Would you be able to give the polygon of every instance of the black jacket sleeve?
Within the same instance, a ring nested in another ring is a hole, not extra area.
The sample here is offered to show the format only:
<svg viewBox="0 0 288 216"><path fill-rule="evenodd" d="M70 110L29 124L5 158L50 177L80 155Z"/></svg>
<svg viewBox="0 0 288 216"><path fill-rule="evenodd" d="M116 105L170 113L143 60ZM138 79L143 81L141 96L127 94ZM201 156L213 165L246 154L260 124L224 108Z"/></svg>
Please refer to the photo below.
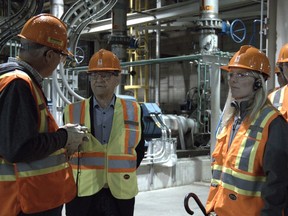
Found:
<svg viewBox="0 0 288 216"><path fill-rule="evenodd" d="M262 197L264 201L264 207L261 212L261 216L282 216L282 210L287 209L288 197L288 124L281 115L271 122L269 129L268 140L266 144L266 147L263 160L263 168L266 175L267 179L262 189Z"/></svg>
<svg viewBox="0 0 288 216"><path fill-rule="evenodd" d="M0 156L10 162L27 162L40 159L45 157L59 149L65 146L67 138L67 134L65 130L59 130L53 133L38 133L38 116L36 103L30 89L29 85L24 80L18 79L11 82L0 94Z"/></svg>
<svg viewBox="0 0 288 216"><path fill-rule="evenodd" d="M141 111L141 139L138 144L135 150L136 150L137 156L137 169L140 165L140 164L144 157L145 151L145 140L143 136L144 122L143 124L142 117L142 108Z"/></svg>

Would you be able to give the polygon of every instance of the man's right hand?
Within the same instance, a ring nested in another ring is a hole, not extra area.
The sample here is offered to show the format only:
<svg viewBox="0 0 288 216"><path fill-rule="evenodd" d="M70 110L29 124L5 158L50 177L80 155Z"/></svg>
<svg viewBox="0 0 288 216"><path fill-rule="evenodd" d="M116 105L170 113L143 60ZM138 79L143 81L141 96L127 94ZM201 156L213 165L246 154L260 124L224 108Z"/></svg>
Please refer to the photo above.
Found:
<svg viewBox="0 0 288 216"><path fill-rule="evenodd" d="M78 147L85 142L87 142L89 139L87 135L87 128L83 127L78 124L71 124L69 123L61 127L62 128L66 130L67 134L67 139L66 143L65 148L67 151L68 157L69 157L78 150Z"/></svg>

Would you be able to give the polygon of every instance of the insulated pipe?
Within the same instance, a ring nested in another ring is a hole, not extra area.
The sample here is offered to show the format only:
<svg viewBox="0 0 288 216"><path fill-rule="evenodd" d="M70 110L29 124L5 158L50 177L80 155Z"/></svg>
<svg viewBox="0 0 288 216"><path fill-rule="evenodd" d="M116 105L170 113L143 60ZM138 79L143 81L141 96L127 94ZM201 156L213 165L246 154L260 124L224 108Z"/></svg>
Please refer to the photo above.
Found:
<svg viewBox="0 0 288 216"><path fill-rule="evenodd" d="M51 7L50 9L53 15L59 18L63 15L64 11L64 0L51 0Z"/></svg>
<svg viewBox="0 0 288 216"><path fill-rule="evenodd" d="M267 46L266 55L268 56L270 63L271 68L270 77L267 82L267 87L268 91L274 89L275 85L275 66L276 46L276 39L277 41L276 32L277 10L277 0L268 0L267 5L268 3L267 10L267 17L269 21L268 24L269 29L267 33L266 46Z"/></svg>
<svg viewBox="0 0 288 216"><path fill-rule="evenodd" d="M263 51L263 16L264 4L264 0L261 0L261 16L260 20L261 18L260 27L260 44L259 48L260 46L260 51Z"/></svg>
<svg viewBox="0 0 288 216"><path fill-rule="evenodd" d="M52 82L53 82L52 85L53 86L57 89L56 90L65 103L69 104L71 103L65 96L62 92L59 86L57 79L57 73L54 72L52 76L53 77ZM56 112L56 107L55 110Z"/></svg>
<svg viewBox="0 0 288 216"><path fill-rule="evenodd" d="M134 66L145 65L149 65L153 64L169 62L186 61L197 60L202 59L203 55L201 54L190 54L192 55L187 55L172 57L162 58L156 59L142 60L130 62L122 62L119 64L123 67ZM219 56L220 59L223 58L227 59L228 62L231 57L231 54L228 52L221 52L217 53L213 53L215 54L210 56ZM83 70L87 70L87 66L83 66L81 67L77 67L77 69Z"/></svg>
<svg viewBox="0 0 288 216"><path fill-rule="evenodd" d="M68 98L64 95L59 86L57 75L57 72L55 71L52 78L53 79L52 86L52 102L53 100L52 107L52 112L54 116L56 116L57 110L57 92L60 97L65 103L69 104L71 103ZM64 4L63 0L53 0L51 3L51 8L52 14L59 18L64 14ZM60 75L61 75L63 84L67 89L69 93L73 96L78 99L83 100L84 98L79 95L72 90L64 74L64 68L62 63L61 62L58 66Z"/></svg>
<svg viewBox="0 0 288 216"><path fill-rule="evenodd" d="M218 0L200 0L199 5L200 3L200 16L198 20L197 21L198 28L200 29L199 40L199 45L202 53L203 52L209 52L214 51L218 49L218 37L216 34L216 29L220 29L222 28L221 23L222 22L218 17L218 6L219 8Z"/></svg>
<svg viewBox="0 0 288 216"><path fill-rule="evenodd" d="M118 0L112 10L112 31L111 35L109 39L109 43L111 44L111 51L119 58L120 62L125 61L123 62L127 61L127 49L129 45L130 41L130 39L127 35L127 19L128 1L126 0ZM120 84L117 88L116 90L116 94L123 94L124 91L125 77L126 76L122 76Z"/></svg>
<svg viewBox="0 0 288 216"><path fill-rule="evenodd" d="M199 23L201 23L200 28L199 26L200 30L199 45L202 53L209 53L214 52L218 50L218 37L216 34L217 29L221 28L221 21L218 17L218 10L219 4L218 0L200 0L200 14ZM210 143L211 149L210 147L211 156L214 149L216 140L216 134L215 136L217 124L220 118L221 111L220 108L220 79L221 71L219 65L221 59L216 56L207 55L203 55L203 62L207 63L211 62L210 75L211 102L210 104L211 112L212 113L211 117L211 126Z"/></svg>
<svg viewBox="0 0 288 216"><path fill-rule="evenodd" d="M160 82L160 65L158 64L156 64L155 73L155 103L159 104L160 100L160 88L159 90ZM160 58L160 38L161 34L160 27L160 22L158 21L156 21L156 24L159 28L156 29L156 58ZM157 8L161 8L162 7L162 3L161 0L158 0L157 3Z"/></svg>
<svg viewBox="0 0 288 216"><path fill-rule="evenodd" d="M58 83L57 76L57 72L56 69L53 73L52 80L52 113L55 118L56 118L57 114L57 104L58 100L57 93L61 96L64 101L67 102L67 100L65 96L62 93ZM64 0L51 0L50 2L51 8L50 8L52 15L53 15L59 18L63 15L64 11ZM70 104L69 100L68 101Z"/></svg>
<svg viewBox="0 0 288 216"><path fill-rule="evenodd" d="M74 92L69 85L68 81L67 80L66 78L65 80L64 69L63 65L61 62L59 66L59 71L62 78L62 81L64 85L67 89L70 94L76 98L81 100L86 99L82 97Z"/></svg>

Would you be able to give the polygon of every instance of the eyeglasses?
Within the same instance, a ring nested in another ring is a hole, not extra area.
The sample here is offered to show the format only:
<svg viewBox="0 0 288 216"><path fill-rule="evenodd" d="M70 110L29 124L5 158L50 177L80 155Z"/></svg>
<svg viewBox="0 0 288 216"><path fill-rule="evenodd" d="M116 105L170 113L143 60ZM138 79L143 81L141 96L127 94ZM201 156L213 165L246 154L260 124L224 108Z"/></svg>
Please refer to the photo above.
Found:
<svg viewBox="0 0 288 216"><path fill-rule="evenodd" d="M112 76L118 76L118 73L114 72L94 72L90 74L90 79L97 80L100 76L103 80L108 81L110 80Z"/></svg>
<svg viewBox="0 0 288 216"><path fill-rule="evenodd" d="M65 64L66 60L66 59L68 55L64 53L61 51L56 50L52 49L49 49L44 52L44 56L46 56L48 51L52 50L54 52L58 54L59 54L60 58L60 62L64 64Z"/></svg>
<svg viewBox="0 0 288 216"><path fill-rule="evenodd" d="M250 77L254 77L252 73L251 75L251 72L236 73L237 72L232 72L228 73L228 75L229 79L234 78L236 78L238 80L245 79L243 78Z"/></svg>
<svg viewBox="0 0 288 216"><path fill-rule="evenodd" d="M60 55L60 62L64 64L65 64L66 60L66 59L68 55L62 52L57 50L54 50L52 51Z"/></svg>

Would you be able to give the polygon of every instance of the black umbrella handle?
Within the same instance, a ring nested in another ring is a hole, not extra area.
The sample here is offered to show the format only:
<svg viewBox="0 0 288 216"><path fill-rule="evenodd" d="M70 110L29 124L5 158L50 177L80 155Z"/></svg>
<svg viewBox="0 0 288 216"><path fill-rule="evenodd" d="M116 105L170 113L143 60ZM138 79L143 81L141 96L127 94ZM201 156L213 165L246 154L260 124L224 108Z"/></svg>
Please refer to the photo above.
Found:
<svg viewBox="0 0 288 216"><path fill-rule="evenodd" d="M187 194L184 200L184 205L185 209L188 214L192 215L195 213L190 209L189 204L189 200L192 196L193 198L196 202L200 208L202 212L205 216L208 216L208 214L206 214L206 212L205 208L200 200L197 195L193 193L188 193L190 194Z"/></svg>

